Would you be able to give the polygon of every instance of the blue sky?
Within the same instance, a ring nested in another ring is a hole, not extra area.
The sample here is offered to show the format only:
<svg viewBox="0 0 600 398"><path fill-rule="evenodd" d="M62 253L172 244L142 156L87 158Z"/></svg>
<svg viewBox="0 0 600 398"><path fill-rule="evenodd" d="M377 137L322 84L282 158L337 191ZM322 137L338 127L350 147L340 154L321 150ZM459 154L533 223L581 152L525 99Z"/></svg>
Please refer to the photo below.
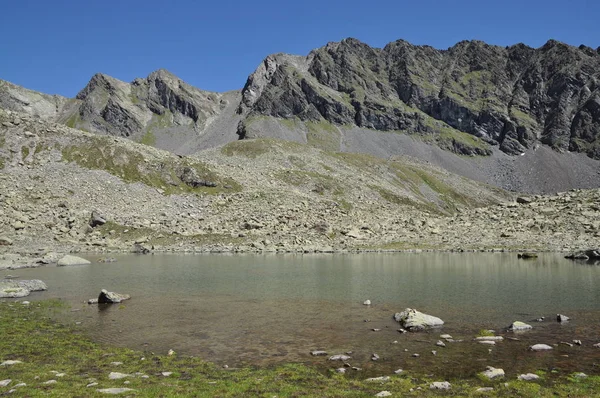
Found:
<svg viewBox="0 0 600 398"><path fill-rule="evenodd" d="M147 76L151 71L161 68L167 69L194 86L210 91L224 91L242 88L247 77L268 54L282 52L305 55L312 49L352 36L377 48L397 39L404 39L415 44L426 44L445 49L462 40L476 39L503 46L521 42L537 48L551 38L575 45L585 44L596 49L600 44L600 0L505 0L501 1L471 0L394 0L390 1L324 0L285 1L265 0L228 1L84 0L0 0L0 78L39 91L72 97L83 88L93 74L101 72L125 81Z"/></svg>

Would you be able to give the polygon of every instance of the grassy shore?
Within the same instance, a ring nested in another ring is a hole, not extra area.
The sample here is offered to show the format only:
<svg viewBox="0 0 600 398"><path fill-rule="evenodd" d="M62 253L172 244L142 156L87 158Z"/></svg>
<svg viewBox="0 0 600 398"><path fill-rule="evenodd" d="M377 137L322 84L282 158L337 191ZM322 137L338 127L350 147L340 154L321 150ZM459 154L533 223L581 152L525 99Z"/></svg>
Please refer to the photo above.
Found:
<svg viewBox="0 0 600 398"><path fill-rule="evenodd" d="M223 369L197 358L177 355L158 355L96 344L83 335L53 321L47 316L53 312L65 310L59 301L44 301L25 305L20 302L0 302L0 363L9 360L22 361L14 365L0 366L0 381L10 379L10 384L0 388L0 397L13 389L13 396L33 397L44 396L77 397L107 396L97 390L108 388L128 388L133 390L122 392L120 396L177 397L301 397L368 397L387 390L395 397L413 396L417 397L440 396L543 397L589 397L600 396L600 375L581 378L570 377L547 379L544 375L537 383L512 380L488 381L479 379L451 380L452 388L448 391L435 391L430 389L430 384L438 379L407 373L392 376L385 382L366 381L335 373L325 374L316 369L299 364L292 364L262 369ZM111 372L127 374L123 379L108 379ZM482 393L475 391L481 387L493 387L494 391Z"/></svg>

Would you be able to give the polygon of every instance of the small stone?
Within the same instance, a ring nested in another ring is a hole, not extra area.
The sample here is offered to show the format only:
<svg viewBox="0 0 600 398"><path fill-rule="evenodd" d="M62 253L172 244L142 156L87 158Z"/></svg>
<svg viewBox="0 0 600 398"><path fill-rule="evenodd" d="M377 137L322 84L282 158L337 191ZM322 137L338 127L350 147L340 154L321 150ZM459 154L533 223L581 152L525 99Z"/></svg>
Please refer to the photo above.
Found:
<svg viewBox="0 0 600 398"><path fill-rule="evenodd" d="M86 387L89 387L87 388L97 386L98 384L97 382L93 382L86 385Z"/></svg>
<svg viewBox="0 0 600 398"><path fill-rule="evenodd" d="M370 330L373 330L371 331L378 332L382 330L378 328L374 328Z"/></svg>
<svg viewBox="0 0 600 398"><path fill-rule="evenodd" d="M90 299L86 302L91 305L95 304L98 304L98 299Z"/></svg>
<svg viewBox="0 0 600 398"><path fill-rule="evenodd" d="M554 348L550 346L545 344L536 344L529 347L530 352L531 351L542 351L551 350Z"/></svg>
<svg viewBox="0 0 600 398"><path fill-rule="evenodd" d="M566 322L570 320L570 318L566 316L561 314L557 314L557 322Z"/></svg>
<svg viewBox="0 0 600 398"><path fill-rule="evenodd" d="M363 305L369 306L371 305L371 301L369 300L365 300L363 303Z"/></svg>
<svg viewBox="0 0 600 398"><path fill-rule="evenodd" d="M449 382L445 381L441 382L434 382L430 384L430 389L435 390L447 390L451 389L451 385Z"/></svg>
<svg viewBox="0 0 600 398"><path fill-rule="evenodd" d="M311 351L310 355L311 354L313 356L326 356L327 354L327 352L326 351L316 350L315 351Z"/></svg>
<svg viewBox="0 0 600 398"><path fill-rule="evenodd" d="M123 364L123 362L111 362L110 365L115 366L119 366Z"/></svg>
<svg viewBox="0 0 600 398"><path fill-rule="evenodd" d="M597 343L593 345L593 347L598 348L600 348L600 343Z"/></svg>
<svg viewBox="0 0 600 398"><path fill-rule="evenodd" d="M528 373L526 374L522 374L518 376L518 380L529 381L538 380L540 377L537 375L532 373Z"/></svg>
<svg viewBox="0 0 600 398"><path fill-rule="evenodd" d="M342 368L344 367L341 368L337 368L336 371L337 373L344 374L346 373L346 368Z"/></svg>
<svg viewBox="0 0 600 398"><path fill-rule="evenodd" d="M376 394L375 397L387 397L392 396L392 393L384 390Z"/></svg>
<svg viewBox="0 0 600 398"><path fill-rule="evenodd" d="M486 370L486 371L480 373L480 375L484 377L489 379L493 379L501 377L504 377L505 373L503 369L491 367L492 366L488 366Z"/></svg>
<svg viewBox="0 0 600 398"><path fill-rule="evenodd" d="M401 328L397 330L399 333L403 333L403 334L408 332L404 329Z"/></svg>
<svg viewBox="0 0 600 398"><path fill-rule="evenodd" d="M380 359L379 355L375 353L373 354L372 355L371 360L374 361L376 361Z"/></svg>
<svg viewBox="0 0 600 398"><path fill-rule="evenodd" d="M398 375L403 373L404 372L403 369L398 369L394 371L395 374L399 374Z"/></svg>
<svg viewBox="0 0 600 398"><path fill-rule="evenodd" d="M0 366L10 366L23 363L21 362L23 361L15 360L8 360L1 363L0 362Z"/></svg>
<svg viewBox="0 0 600 398"><path fill-rule="evenodd" d="M505 339L501 336L479 336L474 339L477 341L501 341Z"/></svg>
<svg viewBox="0 0 600 398"><path fill-rule="evenodd" d="M445 339L445 340L452 339L452 336L448 334L444 334L440 335L440 338Z"/></svg>
<svg viewBox="0 0 600 398"><path fill-rule="evenodd" d="M582 372L580 372L573 374L573 377L578 378L587 378L588 376L588 375Z"/></svg>
<svg viewBox="0 0 600 398"><path fill-rule="evenodd" d="M436 356L437 355L437 351L433 350L431 351L432 355Z"/></svg>
<svg viewBox="0 0 600 398"><path fill-rule="evenodd" d="M333 361L346 361L350 359L351 359L351 357L347 355L342 354L338 354L336 355L330 356L328 360Z"/></svg>
<svg viewBox="0 0 600 398"><path fill-rule="evenodd" d="M56 384L57 382L57 381L52 379L42 383L42 384L47 385Z"/></svg>
<svg viewBox="0 0 600 398"><path fill-rule="evenodd" d="M476 341L481 344L492 345L496 345L496 342L495 341L487 340L478 340L480 341Z"/></svg>
<svg viewBox="0 0 600 398"><path fill-rule="evenodd" d="M446 347L446 344L440 340L439 340L436 342L436 346L442 347Z"/></svg>
<svg viewBox="0 0 600 398"><path fill-rule="evenodd" d="M22 304L23 305L27 306L28 305L31 303L28 301L23 301Z"/></svg>
<svg viewBox="0 0 600 398"><path fill-rule="evenodd" d="M118 372L110 372L109 376L108 377L109 379L114 380L125 378L129 377L131 375Z"/></svg>
<svg viewBox="0 0 600 398"><path fill-rule="evenodd" d="M4 379L6 380L1 380L0 383L0 387L5 387L9 385L12 381L11 379Z"/></svg>
<svg viewBox="0 0 600 398"><path fill-rule="evenodd" d="M582 345L582 341L580 340L573 340L573 343L580 346Z"/></svg>
<svg viewBox="0 0 600 398"><path fill-rule="evenodd" d="M101 393L110 394L120 394L125 392L134 391L136 390L129 388L106 388L104 389L98 389L97 391Z"/></svg>
<svg viewBox="0 0 600 398"><path fill-rule="evenodd" d="M381 377L377 377L369 378L365 379L366 382L386 382L390 380L390 377L388 376L379 376Z"/></svg>
<svg viewBox="0 0 600 398"><path fill-rule="evenodd" d="M12 387L15 388L24 387L28 385L25 383L18 383L20 384L16 384L16 385Z"/></svg>
<svg viewBox="0 0 600 398"><path fill-rule="evenodd" d="M412 358L413 357L417 358L420 357L420 354L416 353L412 354Z"/></svg>
<svg viewBox="0 0 600 398"><path fill-rule="evenodd" d="M485 392L490 392L494 390L493 387L481 387L476 389L476 392L482 393Z"/></svg>
<svg viewBox="0 0 600 398"><path fill-rule="evenodd" d="M532 329L532 326L520 321L515 321L507 328L513 331L522 331Z"/></svg>
<svg viewBox="0 0 600 398"><path fill-rule="evenodd" d="M172 375L174 373L172 372L168 372L164 371L166 372L161 372L161 375L165 377L168 377Z"/></svg>
<svg viewBox="0 0 600 398"><path fill-rule="evenodd" d="M169 356L171 356L175 354L175 351L171 349L170 348L167 354Z"/></svg>

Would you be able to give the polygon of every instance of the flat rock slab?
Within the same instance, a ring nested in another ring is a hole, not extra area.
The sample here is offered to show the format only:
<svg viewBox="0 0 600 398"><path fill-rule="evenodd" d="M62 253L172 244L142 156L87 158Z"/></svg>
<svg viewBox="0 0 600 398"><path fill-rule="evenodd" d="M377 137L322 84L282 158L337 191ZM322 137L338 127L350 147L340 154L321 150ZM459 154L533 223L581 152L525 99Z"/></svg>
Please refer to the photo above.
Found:
<svg viewBox="0 0 600 398"><path fill-rule="evenodd" d="M554 348L550 346L545 344L536 344L529 347L530 352L531 351L544 351L551 350Z"/></svg>
<svg viewBox="0 0 600 398"><path fill-rule="evenodd" d="M394 319L398 322L405 328L410 331L418 331L428 329L426 328L438 327L444 325L444 321L436 317L431 315L425 314L415 309L407 308L402 312L394 314Z"/></svg>
<svg viewBox="0 0 600 398"><path fill-rule="evenodd" d="M69 255L65 255L65 256L58 260L57 265L60 266L65 266L84 265L91 264L91 262L87 260L80 257Z"/></svg>
<svg viewBox="0 0 600 398"><path fill-rule="evenodd" d="M21 362L23 361L15 360L8 360L1 363L0 362L0 366L10 366L23 363Z"/></svg>
<svg viewBox="0 0 600 398"><path fill-rule="evenodd" d="M113 394L115 395L127 392L134 391L136 390L129 388L106 388L104 389L97 389L98 392L106 394Z"/></svg>
<svg viewBox="0 0 600 398"><path fill-rule="evenodd" d="M345 361L351 359L351 357L347 355L340 354L336 355L330 356L328 360L333 361Z"/></svg>
<svg viewBox="0 0 600 398"><path fill-rule="evenodd" d="M375 397L387 397L392 396L392 393L388 391L382 391L376 394L375 393Z"/></svg>
<svg viewBox="0 0 600 398"><path fill-rule="evenodd" d="M501 336L479 336L475 338L475 341L501 341L505 339Z"/></svg>
<svg viewBox="0 0 600 398"><path fill-rule="evenodd" d="M130 377L130 376L131 375L118 372L110 372L109 376L107 377L111 380L116 380L125 378Z"/></svg>
<svg viewBox="0 0 600 398"><path fill-rule="evenodd" d="M7 379L5 380L1 380L0 383L0 387L5 387L9 385L12 381L11 379Z"/></svg>

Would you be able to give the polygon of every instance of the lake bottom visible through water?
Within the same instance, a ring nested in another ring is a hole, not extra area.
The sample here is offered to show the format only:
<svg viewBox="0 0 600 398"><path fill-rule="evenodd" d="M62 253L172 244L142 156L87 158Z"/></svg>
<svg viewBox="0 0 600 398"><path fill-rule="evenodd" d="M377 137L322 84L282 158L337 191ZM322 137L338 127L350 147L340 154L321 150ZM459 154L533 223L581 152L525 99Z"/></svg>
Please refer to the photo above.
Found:
<svg viewBox="0 0 600 398"><path fill-rule="evenodd" d="M312 350L324 350L330 355L350 352L348 363L361 371L347 371L360 377L389 374L399 368L450 378L472 376L490 366L503 368L509 376L540 370L600 374L600 348L593 347L600 339L600 267L568 261L556 254L545 254L532 261L517 260L516 254L434 254L275 255L178 255L116 256L118 262L75 267L49 267L11 271L22 279L42 279L49 285L49 291L31 294L30 299L61 298L70 308L55 317L82 330L99 342L162 354L171 349L182 355L197 356L220 365L237 366L266 366L280 363L299 362L325 368L341 368L344 363L311 356ZM442 328L420 333L400 333L392 315L408 307L439 317L446 322ZM102 306L84 304L87 300L96 296L102 288L131 295L132 299L116 305ZM505 339L492 347L472 340L483 329L492 329ZM532 330L519 333L507 332L506 327L517 320L532 324ZM539 342L555 347L550 352L529 352L528 347ZM451 334L454 342L445 342L445 347L436 346L441 334ZM569 323L556 323L557 312L573 318ZM370 307L361 304L368 299L372 301ZM371 359L374 353L380 357L376 362ZM100 256L84 256L93 261ZM534 321L544 315L544 322ZM581 346L572 343L581 339Z"/></svg>

